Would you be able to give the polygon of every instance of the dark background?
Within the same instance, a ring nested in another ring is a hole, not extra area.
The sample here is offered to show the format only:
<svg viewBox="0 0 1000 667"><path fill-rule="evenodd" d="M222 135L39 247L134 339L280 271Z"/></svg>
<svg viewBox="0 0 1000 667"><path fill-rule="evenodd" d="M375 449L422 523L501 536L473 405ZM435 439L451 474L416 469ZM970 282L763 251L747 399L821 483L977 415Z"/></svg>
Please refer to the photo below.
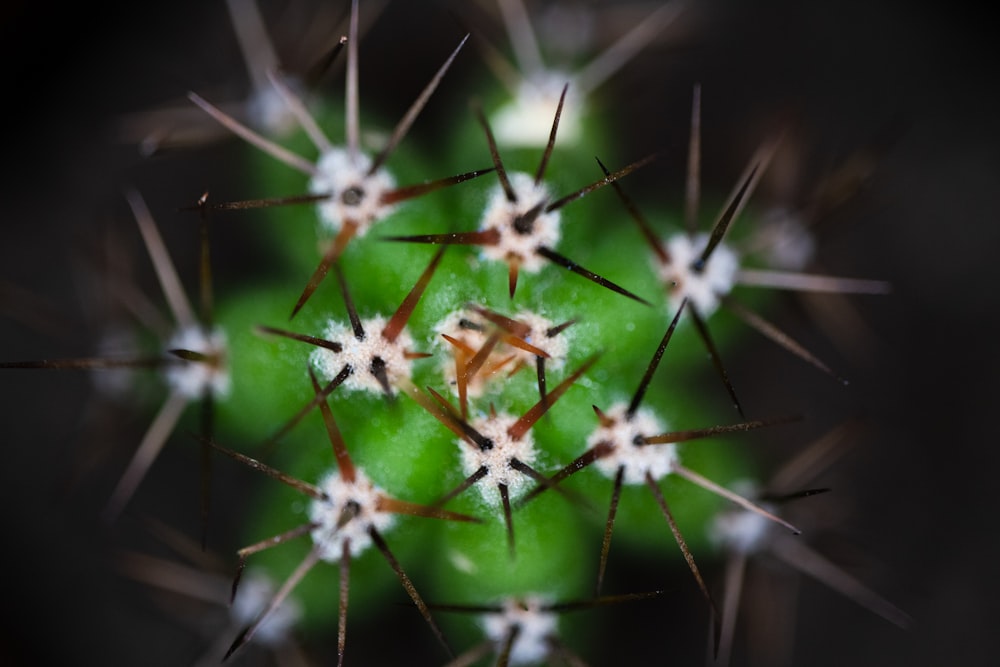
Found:
<svg viewBox="0 0 1000 667"><path fill-rule="evenodd" d="M830 473L847 503L842 528L850 546L835 552L868 583L914 616L913 629L903 632L819 585L803 581L796 630L796 665L991 665L997 611L995 477L999 457L992 411L997 401L996 252L1000 233L995 204L1000 164L994 47L986 18L960 5L848 2L817 5L775 0L756 3L715 3L679 41L653 46L610 87L635 120L620 132L624 155L640 154L651 135L671 126L682 147L690 86L696 80L704 84L705 181L727 189L770 117L793 106L806 118L813 172L889 126L901 131L823 253L828 266L893 282L892 297L860 300L859 308L880 340L868 358L842 361L853 381L847 393L763 343L733 363L733 376L773 378L759 411L799 402L815 407L816 424L830 424L849 412L865 412L874 428ZM4 61L1 278L7 291L0 357L38 358L57 348L68 355L89 353L86 319L73 262L108 220L127 216L119 200L123 183L139 186L156 214L184 204L206 187L225 189L235 176L221 168L232 154L225 146L206 150L198 160L168 159L149 162L109 139L109 119L183 96L184 91L243 77L237 48L219 3L104 3L101 8L8 2L0 12L0 46ZM86 378L10 372L1 378L3 444L4 610L0 664L174 664L189 653L191 634L150 607L141 589L118 579L108 564L119 535L106 533L92 517L106 487L98 483L69 502L53 487L75 453L68 445L83 420ZM385 48L368 48L363 81L393 81L404 65L426 72L437 66L438 54L423 54L422 45L453 42L458 30L443 3L393 3L372 30L370 37ZM676 664L701 664L704 618L676 618L677 641L668 627L636 649L636 662L645 662L652 645L678 642ZM166 499L176 478L196 482L182 460L166 456L145 490L150 514L183 514ZM473 88L479 68L471 56L442 89L433 104L454 103ZM367 86L362 93L397 114L414 94L400 85ZM794 309L781 323L827 354L837 355ZM219 254L218 275L253 256L254 247L236 240ZM697 592L684 590L673 609L698 609ZM660 171L680 184L684 161L675 158ZM32 290L32 307L18 306L10 285ZM142 433L142 418L124 419L115 427ZM364 639L352 634L351 645L359 651Z"/></svg>

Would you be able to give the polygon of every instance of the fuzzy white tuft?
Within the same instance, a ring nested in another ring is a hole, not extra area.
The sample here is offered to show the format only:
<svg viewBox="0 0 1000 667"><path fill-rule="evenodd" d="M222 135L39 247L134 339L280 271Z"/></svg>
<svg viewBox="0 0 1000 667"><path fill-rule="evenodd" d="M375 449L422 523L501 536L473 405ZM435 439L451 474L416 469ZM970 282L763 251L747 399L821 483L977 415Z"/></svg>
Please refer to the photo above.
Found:
<svg viewBox="0 0 1000 667"><path fill-rule="evenodd" d="M390 386L397 386L401 380L409 380L412 373L412 361L406 358L405 350L412 347L412 338L404 328L394 342L387 341L381 334L388 320L381 315L362 322L366 334L363 340L358 340L350 326L333 320L329 321L323 335L326 340L342 344L342 351L337 353L325 348L317 348L310 356L310 362L322 378L330 381L339 374L345 365L349 365L355 370L342 385L345 390L383 393L383 388L371 370L372 361L377 357L384 361L386 374Z"/></svg>
<svg viewBox="0 0 1000 667"><path fill-rule="evenodd" d="M763 217L754 236L753 245L764 247L764 260L773 268L790 271L801 271L812 261L816 252L816 240L800 215L784 207L776 207L769 210Z"/></svg>
<svg viewBox="0 0 1000 667"><path fill-rule="evenodd" d="M480 434L492 441L494 446L488 450L481 450L464 441L460 441L462 463L464 474L470 475L485 466L489 472L476 485L485 501L494 506L501 506L501 499L497 486L502 483L508 487L511 498L515 498L527 489L533 481L510 466L510 461L515 458L525 464L530 465L534 462L536 455L533 439L530 431L516 441L506 431L519 419L514 416L501 413L494 417L487 417L473 420L472 425Z"/></svg>
<svg viewBox="0 0 1000 667"><path fill-rule="evenodd" d="M672 306L676 308L686 296L702 317L709 317L718 308L720 295L727 295L732 291L739 266L738 256L729 247L721 243L715 249L702 271L696 271L692 268L710 239L707 234L700 234L692 238L685 234L678 234L667 240L667 248L671 261L665 264L657 263L656 270L662 282L667 285Z"/></svg>
<svg viewBox="0 0 1000 667"><path fill-rule="evenodd" d="M512 258L519 263L522 271L536 273L548 262L534 251L540 246L554 247L560 239L560 215L558 211L538 214L529 233L521 233L515 229L514 224L518 217L524 214L539 204L550 200L550 193L544 183L535 185L534 177L520 171L507 174L515 196L516 202L508 201L502 187L498 186L494 189L480 224L480 230L496 229L501 235L497 245L483 245L481 253L486 260L509 262Z"/></svg>
<svg viewBox="0 0 1000 667"><path fill-rule="evenodd" d="M246 101L246 116L251 126L259 129L269 136L287 136L299 126L294 114L290 110L284 98L272 87L265 87L253 92ZM297 93L303 86L297 81L286 81Z"/></svg>
<svg viewBox="0 0 1000 667"><path fill-rule="evenodd" d="M230 388L230 377L225 363L227 344L224 332L220 329L215 329L208 334L199 326L191 326L177 331L168 342L167 350L180 349L202 354L214 361L184 361L169 364L165 369L166 380L171 389L192 400L201 399L206 389L214 396L223 397L228 395Z"/></svg>
<svg viewBox="0 0 1000 667"><path fill-rule="evenodd" d="M385 194L395 188L395 181L385 168L381 168L371 175L367 175L372 164L371 157L359 152L356 161L352 160L347 150L342 148L332 148L321 155L316 165L321 174L312 178L309 185L309 191L316 194L331 193L330 198L319 203L318 207L321 223L333 232L339 231L346 220L353 221L357 226L356 237L364 236L372 225L390 215L396 207L383 204L382 199Z"/></svg>
<svg viewBox="0 0 1000 667"><path fill-rule="evenodd" d="M648 472L654 480L658 480L672 472L679 458L674 444L635 445L637 438L662 434L667 430L650 410L639 409L629 421L626 417L628 404L618 403L604 414L615 423L610 426L600 426L587 440L588 450L602 442L610 443L613 449L610 455L598 459L594 465L604 475L613 479L617 474L619 467L624 467L623 484L645 484L645 477Z"/></svg>
<svg viewBox="0 0 1000 667"><path fill-rule="evenodd" d="M337 471L330 472L320 481L319 486L328 496L328 500L312 500L308 512L310 521L321 524L311 532L312 537L319 550L320 557L327 562L340 563L344 540L350 539L350 552L352 556L357 556L370 546L372 542L368 529L373 526L380 534L392 527L395 521L395 515L378 509L379 499L383 494L360 470L356 470L354 482L345 482ZM350 503L357 504L357 513L343 525L338 527L345 510Z"/></svg>
<svg viewBox="0 0 1000 667"><path fill-rule="evenodd" d="M740 507L733 507L716 514L708 528L708 537L717 546L728 551L748 555L762 551L776 525L766 517L756 512L752 512ZM748 480L733 484L733 491L749 499L757 494L757 486ZM763 508L773 512L774 508L763 504Z"/></svg>
<svg viewBox="0 0 1000 667"><path fill-rule="evenodd" d="M241 627L252 623L261 610L269 604L276 591L273 582L263 573L252 571L242 577L238 593L229 609L230 615L236 625ZM255 632L254 641L267 646L278 647L292 640L292 634L303 613L302 606L295 599L285 598L266 618Z"/></svg>
<svg viewBox="0 0 1000 667"><path fill-rule="evenodd" d="M499 110L490 121L499 144L525 148L545 146L549 139L552 125L564 86L573 79L571 75L558 71L540 70L520 82L514 99ZM581 102L574 93L575 87L571 82L560 119L558 134L560 145L575 145L581 141L582 124L579 112Z"/></svg>
<svg viewBox="0 0 1000 667"><path fill-rule="evenodd" d="M709 527L709 538L717 545L729 551L747 555L758 552L766 542L774 524L763 515L740 508L736 508L716 515Z"/></svg>
<svg viewBox="0 0 1000 667"><path fill-rule="evenodd" d="M550 653L548 639L556 634L558 620L556 614L544 609L545 601L536 596L528 596L520 599L504 599L502 612L482 615L481 621L484 631L488 638L496 644L499 650L505 643L513 627L518 627L519 631L510 651L509 664L514 665L543 664Z"/></svg>

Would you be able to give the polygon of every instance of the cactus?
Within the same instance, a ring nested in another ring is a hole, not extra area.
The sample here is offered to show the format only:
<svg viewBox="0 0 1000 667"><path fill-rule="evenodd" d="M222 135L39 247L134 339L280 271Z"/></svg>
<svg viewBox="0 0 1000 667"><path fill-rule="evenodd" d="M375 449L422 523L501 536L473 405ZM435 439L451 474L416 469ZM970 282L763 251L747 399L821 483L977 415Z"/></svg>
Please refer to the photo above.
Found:
<svg viewBox="0 0 1000 667"><path fill-rule="evenodd" d="M172 486L170 505L188 507L177 519L214 550L233 554L235 598L244 602L243 566L267 572L281 590L243 619L218 658L236 661L253 652L271 617L292 598L301 615L295 631L317 663L410 659L420 664L529 664L544 660L604 664L620 647L614 615L633 605L645 621L623 634L644 634L640 656L666 628L674 588L687 588L684 614L708 656L730 653L711 534L712 519L735 504L795 540L809 538L773 508L730 489L738 479L761 476L769 436L798 428L797 407L763 415L754 399L764 383L733 371L749 325L836 383L842 378L820 357L771 322L780 305L770 290L740 289L744 285L872 294L888 291L885 282L800 274L761 252L772 231L753 196L782 141L768 133L759 150L731 158L750 162L733 184L701 179L701 112L719 97L696 86L683 101L685 123L643 142L686 147L630 155L632 143L614 139L630 125L628 105L590 106L599 89L569 76L548 104L504 107L497 83L469 64L477 38L456 31L448 47L428 39L419 48L439 52L434 70L407 63L396 71L417 101L394 127L369 94L381 86L354 78L368 51L359 24L369 5L354 2L343 22L346 44L326 34L334 67L346 67L344 95L285 69L268 70L268 84L294 122L252 127L193 86L188 96L201 128L218 126L237 137L223 148L200 145L169 161L224 150L231 173L203 172L194 191L186 178L156 186L182 211L145 210L139 185L127 195L157 277L178 329L164 339L140 334L132 346L112 342L110 351L55 355L51 344L33 361L5 361L2 367L132 371L129 410L151 425L123 475L104 510L113 534L158 508L142 485ZM575 609L584 613L554 620L502 626L447 612L472 609L489 614ZM645 33L629 33L628 56L691 9L671 5L648 14ZM539 144L511 134L525 108L547 113ZM516 2L500 2L508 29L524 30ZM620 66L653 68L663 53L654 52ZM251 247L253 262L233 260L229 243ZM664 184L661 164L680 162L677 182ZM122 279L116 266L100 289L114 293ZM182 469L180 484L158 471L166 465ZM905 626L907 617L882 601L891 620ZM145 145L169 148L169 132ZM143 163L129 180L147 181Z"/></svg>

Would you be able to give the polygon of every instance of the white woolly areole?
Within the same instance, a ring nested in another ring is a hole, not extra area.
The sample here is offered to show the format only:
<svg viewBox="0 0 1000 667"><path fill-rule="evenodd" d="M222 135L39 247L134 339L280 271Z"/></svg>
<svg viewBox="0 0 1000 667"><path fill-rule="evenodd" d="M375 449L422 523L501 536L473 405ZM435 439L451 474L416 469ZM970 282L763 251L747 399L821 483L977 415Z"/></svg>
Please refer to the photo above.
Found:
<svg viewBox="0 0 1000 667"><path fill-rule="evenodd" d="M178 330L167 343L167 350L179 349L198 353L209 357L209 361L196 361L176 360L166 366L165 373L167 384L173 390L192 400L201 398L207 388L215 396L227 396L230 389L230 377L225 363L227 344L224 332L217 328L206 334L202 327L196 325Z"/></svg>
<svg viewBox="0 0 1000 667"><path fill-rule="evenodd" d="M549 646L547 638L556 634L558 618L554 612L544 610L545 601L536 596L528 596L521 599L507 599L502 602L503 612L484 614L481 618L482 627L488 638L497 645L498 649L503 647L513 627L519 627L519 632L512 645L508 661L509 665L543 664L549 653Z"/></svg>
<svg viewBox="0 0 1000 667"><path fill-rule="evenodd" d="M716 546L732 552L748 555L761 551L774 527L774 523L759 513L736 507L717 513L708 527L708 537ZM746 498L754 497L758 493L757 485L747 480L741 480L733 485L733 491ZM773 508L761 505L770 512Z"/></svg>
<svg viewBox="0 0 1000 667"><path fill-rule="evenodd" d="M359 237L364 236L372 225L392 213L394 206L381 204L384 195L395 188L395 181L385 168L381 168L371 175L366 175L372 164L371 157L359 152L356 161L352 162L349 152L342 148L332 148L321 155L316 165L320 173L312 178L309 185L310 192L316 194L331 193L331 198L317 203L321 224L335 232L339 231L345 220L354 221L358 226L355 235Z"/></svg>
<svg viewBox="0 0 1000 667"><path fill-rule="evenodd" d="M238 592L229 609L230 616L238 627L249 625L257 616L263 608L269 604L276 591L275 587L270 578L260 572L250 571L242 577ZM302 616L302 607L294 598L285 598L265 619L258 628L254 636L254 641L266 646L277 647L290 640L294 627Z"/></svg>
<svg viewBox="0 0 1000 667"><path fill-rule="evenodd" d="M718 308L720 295L726 295L732 291L739 266L738 257L729 247L722 243L716 247L702 271L696 271L691 267L700 257L709 240L709 234L699 234L692 238L685 234L678 234L667 240L667 251L670 256L670 262L665 264L657 262L656 270L660 278L668 287L671 302L676 307L686 296L702 317L708 317Z"/></svg>
<svg viewBox="0 0 1000 667"><path fill-rule="evenodd" d="M532 482L530 478L510 466L510 461L514 458L529 466L534 462L536 454L530 430L518 440L513 440L507 432L508 428L518 421L518 417L502 413L494 417L478 418L471 423L472 427L483 436L493 442L493 448L484 451L464 440L459 441L463 470L468 477L485 465L488 473L476 484L485 502L495 506L500 506L502 501L497 485L502 484L507 485L510 497L514 498L526 490Z"/></svg>
<svg viewBox="0 0 1000 667"><path fill-rule="evenodd" d="M345 390L383 393L382 385L371 371L372 362L377 357L384 361L386 374L390 386L397 386L401 379L409 380L412 373L412 361L406 358L405 352L414 342L405 327L393 342L387 340L380 334L388 322L382 315L361 321L366 334L363 340L357 340L350 325L330 320L323 334L325 340L338 343L342 346L342 351L338 353L326 348L317 348L310 354L310 362L321 377L329 381L336 377L347 364L354 369L342 386Z"/></svg>
<svg viewBox="0 0 1000 667"><path fill-rule="evenodd" d="M766 541L773 526L772 522L763 515L743 509L731 509L716 515L709 527L709 537L712 542L726 550L746 555L752 554L760 551Z"/></svg>
<svg viewBox="0 0 1000 667"><path fill-rule="evenodd" d="M288 136L298 125L297 119L282 96L272 85L255 91L247 100L246 109L247 116L251 125L262 130L270 136ZM285 82L298 94L302 92L303 85L296 80L289 79Z"/></svg>
<svg viewBox="0 0 1000 667"><path fill-rule="evenodd" d="M540 213L535 219L529 233L521 233L515 229L514 224L518 217L529 211L540 203L549 201L550 195L545 183L535 184L534 177L522 172L507 173L511 187L515 194L515 202L508 201L502 187L498 185L493 191L480 224L480 230L496 229L500 234L500 241L495 245L483 245L481 251L482 257L489 260L506 262L513 258L520 263L521 270L533 273L538 272L548 261L536 254L535 250L540 246L554 247L560 239L560 212Z"/></svg>
<svg viewBox="0 0 1000 667"><path fill-rule="evenodd" d="M769 265L777 269L792 271L799 271L805 268L815 255L816 240L800 216L785 207L775 207L768 211L761 220L754 241L755 246L759 245L764 247L764 258Z"/></svg>
<svg viewBox="0 0 1000 667"><path fill-rule="evenodd" d="M658 435L666 432L666 428L650 410L639 409L629 421L626 416L628 404L619 402L603 414L614 422L611 426L601 426L587 439L588 450L602 442L612 443L613 449L610 454L595 461L594 466L608 478L614 479L620 467L624 466L623 483L633 485L644 484L647 472L655 480L659 480L672 472L679 459L674 443L646 445L635 444L637 438Z"/></svg>
<svg viewBox="0 0 1000 667"><path fill-rule="evenodd" d="M521 80L513 100L502 107L491 119L491 125L498 143L522 148L543 147L547 145L563 88L570 82L558 129L558 138L561 145L578 144L581 138L582 126L579 109L582 108L569 74L560 71L540 70Z"/></svg>
<svg viewBox="0 0 1000 667"><path fill-rule="evenodd" d="M454 361L455 348L453 344L443 338L441 333L462 342L473 350L479 350L487 341L489 328L495 326L483 318L480 314L468 309L460 309L449 314L434 327L438 335L434 343L450 355L442 362L442 373L447 384L457 391L456 367ZM564 366L568 352L569 341L565 330L552 337L545 335L555 324L546 318L531 311L521 310L512 318L526 325L530 330L522 339L550 355L546 360L546 369L558 370ZM467 395L474 398L481 396L490 382L514 370L520 365L534 366L536 357L532 353L500 342L487 361L467 386ZM515 357L500 369L492 367L491 362L497 363L512 356Z"/></svg>
<svg viewBox="0 0 1000 667"><path fill-rule="evenodd" d="M372 541L368 533L369 527L373 527L381 534L393 526L396 517L391 513L378 510L379 499L383 494L360 470L356 470L354 483L345 482L338 471L329 472L318 485L328 496L328 500L312 500L308 512L310 521L321 524L311 532L314 543L318 546L320 558L328 562L338 563L341 559L344 540L350 539L350 554L356 557L371 545ZM357 505L357 513L342 526L337 528L345 509L351 502Z"/></svg>

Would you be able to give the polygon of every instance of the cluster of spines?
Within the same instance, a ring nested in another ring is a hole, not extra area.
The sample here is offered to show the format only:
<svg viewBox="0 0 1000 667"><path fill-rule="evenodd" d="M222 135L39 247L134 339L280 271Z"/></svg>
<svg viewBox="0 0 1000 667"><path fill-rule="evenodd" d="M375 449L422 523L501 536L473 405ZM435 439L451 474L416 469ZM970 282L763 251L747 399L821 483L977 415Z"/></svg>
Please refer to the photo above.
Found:
<svg viewBox="0 0 1000 667"><path fill-rule="evenodd" d="M440 505L483 480L482 495L502 507L511 559L516 555L511 503L520 499L510 491L524 486L525 479L540 483L541 488L558 488L531 465L535 456L528 434L532 426L597 359L591 358L552 391L547 392L541 354L538 358L539 401L520 418L506 417L490 406L489 416L472 424L467 419L466 389L499 340L499 332L488 338L479 350L472 348L466 365L456 364L456 380L462 404L459 411L431 387L427 387L428 398L410 383L410 371L393 372L392 384L385 360L391 356L402 362L405 354L390 354L383 343L393 344L442 255L438 253L413 291L407 308L398 310L395 325L385 324L379 342L368 344L377 334L366 330L352 303L342 274L339 278L355 341L349 341L349 332L332 324L310 361L321 368L326 379L358 376L375 378L377 383L368 385L392 396L393 384L404 387L411 397L463 440L472 449L463 457L466 479L438 501ZM558 241L558 219L542 224L562 206L598 188L608 186L650 160L643 160L554 201L543 188L542 180L555 143L567 87L563 88L554 117L549 139L534 177L507 174L489 125L481 110L476 115L484 130L500 183L494 204L487 209L479 232L391 238L397 241L416 241L448 245L471 243L488 247L501 246L500 253L483 252L484 258L507 262L509 298L513 299L521 266L537 271L541 257L581 275L606 288L648 305L646 300L573 262L550 247ZM362 225L341 217L337 237L293 312L293 316L318 284L328 265L336 267L340 254ZM708 592L661 494L656 494L674 534L706 596ZM357 206L366 194L365 186L356 185L332 192L346 205ZM676 317L649 367L633 403L638 404L676 324ZM721 489L677 464L670 471L681 471L714 491ZM271 328L267 331L302 340L303 336ZM324 398L319 404L330 429L331 420ZM254 138L254 142L278 157L282 156L273 148ZM614 514L612 508L602 563L606 560L607 543ZM505 320L508 338L514 333L511 320ZM325 158L332 149L319 143ZM322 391L316 379L312 380L317 396ZM715 236L713 247L720 241L725 228ZM347 353L348 346L358 343L360 349ZM193 96L198 103L218 117L212 109ZM646 473L650 487L658 489L652 478ZM354 133L349 130L349 146L358 149L350 140ZM356 24L356 5L352 14L352 24ZM345 555L340 566L346 569L348 562ZM301 574L304 566L300 566L293 578ZM341 355L350 359L342 362L336 359ZM425 615L443 641L434 623ZM349 98L352 79L348 76ZM419 598L410 593L421 607ZM315 124L303 123L307 129ZM322 363L328 357L332 363Z"/></svg>

